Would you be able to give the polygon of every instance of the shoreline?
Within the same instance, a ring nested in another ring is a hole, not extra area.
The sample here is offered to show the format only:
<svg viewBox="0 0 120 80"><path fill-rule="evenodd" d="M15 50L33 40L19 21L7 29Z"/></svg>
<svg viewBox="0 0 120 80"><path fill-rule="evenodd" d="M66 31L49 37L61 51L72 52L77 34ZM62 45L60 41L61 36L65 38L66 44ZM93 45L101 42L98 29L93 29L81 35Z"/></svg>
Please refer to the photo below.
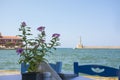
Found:
<svg viewBox="0 0 120 80"><path fill-rule="evenodd" d="M10 75L21 74L19 70L0 70L0 76L6 75Z"/></svg>
<svg viewBox="0 0 120 80"><path fill-rule="evenodd" d="M120 46L84 46L82 47L76 47L76 49L120 49Z"/></svg>
<svg viewBox="0 0 120 80"><path fill-rule="evenodd" d="M81 47L76 47L72 49L120 49L120 46L85 46ZM0 48L0 50L16 50L18 48ZM63 48L68 48L66 47L65 47ZM62 47L61 46L61 48L62 48ZM58 47L58 49L59 49L59 48Z"/></svg>

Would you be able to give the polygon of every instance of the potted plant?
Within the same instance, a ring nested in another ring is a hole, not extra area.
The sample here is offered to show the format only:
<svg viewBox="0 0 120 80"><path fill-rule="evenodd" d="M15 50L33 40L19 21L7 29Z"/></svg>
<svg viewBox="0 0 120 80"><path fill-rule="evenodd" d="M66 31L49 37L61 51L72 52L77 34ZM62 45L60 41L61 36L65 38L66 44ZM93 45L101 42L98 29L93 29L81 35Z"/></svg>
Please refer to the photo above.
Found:
<svg viewBox="0 0 120 80"><path fill-rule="evenodd" d="M33 35L31 33L31 29L29 26L28 28L25 22L22 22L20 27L19 30L22 33L19 35L17 35L21 37L22 44L21 47L16 50L17 54L20 55L19 61L19 65L20 64L24 63L25 65L29 64L28 69L27 67L27 72L24 74L29 73L29 74L38 73L38 68L41 62L45 62L48 60L45 57L47 54L52 52L51 49L56 49L56 45L57 47L60 43L59 42L59 38L60 34L54 33L52 36L52 38L49 43L46 42L46 38L45 27L43 26L38 27L37 29L39 32L38 36L35 38L33 39L29 38ZM37 79L32 79L35 80ZM24 80L23 78L22 80Z"/></svg>

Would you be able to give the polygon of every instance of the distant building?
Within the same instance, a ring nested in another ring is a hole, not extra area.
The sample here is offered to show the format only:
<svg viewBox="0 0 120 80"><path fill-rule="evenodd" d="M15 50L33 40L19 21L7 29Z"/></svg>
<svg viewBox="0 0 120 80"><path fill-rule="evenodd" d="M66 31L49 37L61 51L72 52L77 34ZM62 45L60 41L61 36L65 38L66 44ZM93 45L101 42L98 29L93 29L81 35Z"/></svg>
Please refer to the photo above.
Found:
<svg viewBox="0 0 120 80"><path fill-rule="evenodd" d="M20 37L18 36L2 36L1 32L0 34L0 48L17 48L21 46L22 45L22 41Z"/></svg>

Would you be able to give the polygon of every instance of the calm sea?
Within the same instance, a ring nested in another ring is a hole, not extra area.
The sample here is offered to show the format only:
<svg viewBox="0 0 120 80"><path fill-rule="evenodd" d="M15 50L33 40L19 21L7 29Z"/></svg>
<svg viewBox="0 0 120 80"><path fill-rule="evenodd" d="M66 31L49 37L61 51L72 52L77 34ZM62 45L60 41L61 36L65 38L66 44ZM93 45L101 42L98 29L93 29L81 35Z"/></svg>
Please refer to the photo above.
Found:
<svg viewBox="0 0 120 80"><path fill-rule="evenodd" d="M73 71L73 62L80 62L78 63L82 65L85 64L96 64L105 65L117 68L120 66L120 49L80 49L64 48L58 48L57 50L52 53L51 53L47 56L45 57L49 60L47 61L54 63L58 61L62 61L63 63L63 67L62 71L64 72L68 72ZM16 50L0 50L0 70L20 70L20 66L17 62L19 58L19 55L16 54Z"/></svg>

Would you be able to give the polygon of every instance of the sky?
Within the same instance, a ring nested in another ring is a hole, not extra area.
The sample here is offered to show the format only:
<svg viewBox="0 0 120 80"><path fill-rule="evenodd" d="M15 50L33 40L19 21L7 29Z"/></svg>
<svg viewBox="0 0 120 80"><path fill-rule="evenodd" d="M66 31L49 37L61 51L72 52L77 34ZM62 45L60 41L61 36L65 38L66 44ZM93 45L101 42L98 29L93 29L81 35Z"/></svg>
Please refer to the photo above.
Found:
<svg viewBox="0 0 120 80"><path fill-rule="evenodd" d="M76 48L75 47L79 42L80 36L84 46L120 46L120 0L0 0L0 31L3 35L7 35L12 36L20 34L21 33L17 30L20 26L21 22L25 21L27 25L27 26L31 27L33 35L34 36L38 35L37 27L41 26L45 26L48 41L53 33L57 33L61 34L60 39L60 43L62 44L58 47Z"/></svg>

